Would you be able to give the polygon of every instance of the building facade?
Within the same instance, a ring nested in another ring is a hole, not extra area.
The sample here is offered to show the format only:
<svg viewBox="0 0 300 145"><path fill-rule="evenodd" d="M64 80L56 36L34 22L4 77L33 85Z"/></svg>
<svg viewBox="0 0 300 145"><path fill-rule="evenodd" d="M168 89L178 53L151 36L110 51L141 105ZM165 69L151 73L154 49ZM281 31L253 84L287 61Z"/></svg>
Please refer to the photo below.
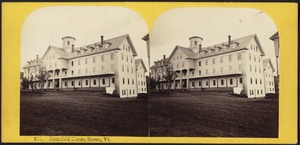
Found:
<svg viewBox="0 0 300 145"><path fill-rule="evenodd" d="M138 55L128 34L114 38L105 40L102 35L100 41L95 43L79 47L75 47L75 38L68 36L62 38L63 46L61 47L49 46L44 54L37 63L40 65L45 66L51 77L44 83L44 88L50 89L71 90L106 90L107 93L113 93L118 95L122 98L132 97L136 97L138 93L137 73L135 57ZM31 62L22 68L27 72L33 67ZM29 73L24 73L25 77L29 77ZM147 90L142 91L147 93ZM143 63L141 59L139 62ZM138 72L142 74L142 71Z"/></svg>
<svg viewBox="0 0 300 145"><path fill-rule="evenodd" d="M274 74L275 70L273 65L270 59L265 59L263 60L264 72L265 86L265 90L266 94L269 93L275 93L275 87Z"/></svg>
<svg viewBox="0 0 300 145"><path fill-rule="evenodd" d="M226 42L206 47L202 47L202 42L203 38L196 36L190 37L190 47L175 46L172 52L166 61L173 65L174 70L178 76L171 85L171 89L187 89L191 90L195 89L204 90L227 90L232 91L237 94L244 94L249 98L265 97L265 87L263 61L263 57L265 54L256 34L232 40L231 41L231 36L228 36L228 41ZM156 77L163 74L163 67L156 63L151 68L151 77L155 78Z"/></svg>

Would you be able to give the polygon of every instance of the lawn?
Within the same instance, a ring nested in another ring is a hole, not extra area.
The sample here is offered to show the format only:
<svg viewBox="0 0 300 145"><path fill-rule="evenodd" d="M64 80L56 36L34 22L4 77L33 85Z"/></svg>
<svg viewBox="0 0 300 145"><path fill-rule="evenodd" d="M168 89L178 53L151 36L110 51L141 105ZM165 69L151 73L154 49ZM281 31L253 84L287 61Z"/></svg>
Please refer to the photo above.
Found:
<svg viewBox="0 0 300 145"><path fill-rule="evenodd" d="M42 96L37 94L29 93L21 95L20 135L66 135L73 136L74 135L89 136L148 136L148 101L141 99L123 99L106 96L98 92L49 92Z"/></svg>
<svg viewBox="0 0 300 145"><path fill-rule="evenodd" d="M170 95L154 95L150 97L150 111L149 120L150 136L188 136L192 137L196 136L203 137L267 137L278 138L278 100L264 99L255 99L239 98L223 92L177 92Z"/></svg>

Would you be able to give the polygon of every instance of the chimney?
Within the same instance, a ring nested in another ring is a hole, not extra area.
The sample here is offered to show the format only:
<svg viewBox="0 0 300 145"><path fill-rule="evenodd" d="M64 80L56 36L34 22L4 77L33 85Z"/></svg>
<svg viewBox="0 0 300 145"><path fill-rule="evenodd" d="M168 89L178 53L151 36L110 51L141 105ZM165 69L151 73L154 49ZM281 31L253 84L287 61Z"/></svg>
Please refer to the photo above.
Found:
<svg viewBox="0 0 300 145"><path fill-rule="evenodd" d="M230 47L231 40L231 36L229 34L228 36L228 44Z"/></svg>
<svg viewBox="0 0 300 145"><path fill-rule="evenodd" d="M74 52L74 44L72 44L72 50L71 50L73 54Z"/></svg>
<svg viewBox="0 0 300 145"><path fill-rule="evenodd" d="M163 59L165 60L165 55L163 55Z"/></svg>
<svg viewBox="0 0 300 145"><path fill-rule="evenodd" d="M199 53L200 53L202 49L202 45L200 43L199 45Z"/></svg>
<svg viewBox="0 0 300 145"><path fill-rule="evenodd" d="M101 37L101 45L103 45L104 41L103 43L104 39L103 41L104 38L102 34Z"/></svg>

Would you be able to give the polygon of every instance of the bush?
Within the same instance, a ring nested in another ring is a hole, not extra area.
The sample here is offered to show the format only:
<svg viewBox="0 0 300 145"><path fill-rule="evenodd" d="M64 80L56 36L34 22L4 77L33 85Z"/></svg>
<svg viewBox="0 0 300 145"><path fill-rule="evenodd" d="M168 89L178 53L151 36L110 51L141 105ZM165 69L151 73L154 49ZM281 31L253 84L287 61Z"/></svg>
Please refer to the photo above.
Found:
<svg viewBox="0 0 300 145"><path fill-rule="evenodd" d="M139 93L137 97L139 99L148 99L149 95L148 97L148 93Z"/></svg>
<svg viewBox="0 0 300 145"><path fill-rule="evenodd" d="M265 98L268 99L278 99L279 98L279 94L277 93L267 93Z"/></svg>

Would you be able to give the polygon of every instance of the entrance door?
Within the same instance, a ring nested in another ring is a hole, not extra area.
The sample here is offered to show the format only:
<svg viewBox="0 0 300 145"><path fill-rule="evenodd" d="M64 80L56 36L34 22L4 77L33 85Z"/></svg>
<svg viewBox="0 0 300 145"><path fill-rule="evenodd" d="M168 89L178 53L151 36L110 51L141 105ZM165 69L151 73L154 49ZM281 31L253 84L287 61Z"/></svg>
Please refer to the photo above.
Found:
<svg viewBox="0 0 300 145"><path fill-rule="evenodd" d="M59 81L56 81L55 83L55 87L58 88L59 88Z"/></svg>
<svg viewBox="0 0 300 145"><path fill-rule="evenodd" d="M184 90L187 86L187 80L182 80L182 88L184 88Z"/></svg>

